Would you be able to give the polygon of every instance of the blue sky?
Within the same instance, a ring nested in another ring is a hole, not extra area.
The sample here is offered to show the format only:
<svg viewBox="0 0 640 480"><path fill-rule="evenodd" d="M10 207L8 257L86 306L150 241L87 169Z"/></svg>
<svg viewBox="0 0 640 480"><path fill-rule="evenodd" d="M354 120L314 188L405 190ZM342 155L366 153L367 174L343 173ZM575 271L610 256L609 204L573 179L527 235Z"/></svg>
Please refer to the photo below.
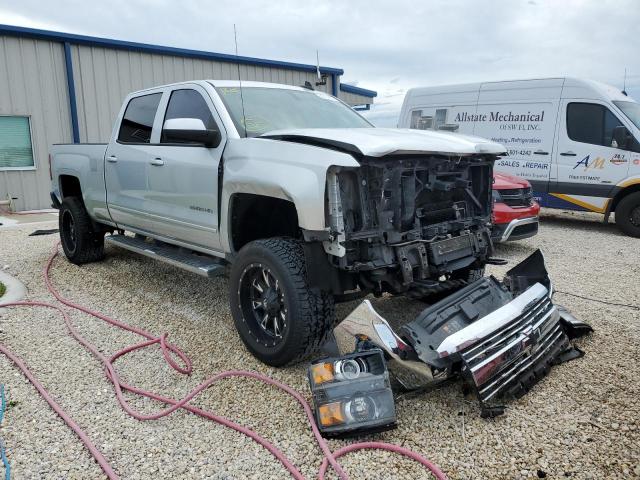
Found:
<svg viewBox="0 0 640 480"><path fill-rule="evenodd" d="M379 126L394 126L406 90L412 87L481 81L569 75L594 79L621 88L625 66L627 70L627 92L640 100L640 65L638 27L640 23L640 3L636 0L516 0L482 1L464 0L434 1L329 1L301 2L297 0L212 1L196 0L112 0L108 2L85 0L23 0L19 2L0 0L0 23L19 25L181 47L233 53L233 23L238 25L239 54L314 64L319 50L321 64L345 69L343 81L378 91L375 107L366 115Z"/></svg>

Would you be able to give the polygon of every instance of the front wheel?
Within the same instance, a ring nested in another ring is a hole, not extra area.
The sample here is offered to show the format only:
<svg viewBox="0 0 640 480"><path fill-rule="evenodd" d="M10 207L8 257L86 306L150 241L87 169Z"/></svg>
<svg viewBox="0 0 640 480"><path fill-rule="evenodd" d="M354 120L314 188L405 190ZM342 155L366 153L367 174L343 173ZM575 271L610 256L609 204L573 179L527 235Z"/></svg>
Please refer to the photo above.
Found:
<svg viewBox="0 0 640 480"><path fill-rule="evenodd" d="M634 192L624 197L618 204L615 210L615 221L619 229L628 235L640 238L640 192Z"/></svg>
<svg viewBox="0 0 640 480"><path fill-rule="evenodd" d="M281 366L299 361L313 352L322 344L333 325L335 315L333 297L327 293L313 290L308 284L304 251L300 242L289 238L272 238L251 242L242 248L232 266L230 277L230 305L236 328L242 340L250 352L262 362L272 366Z"/></svg>

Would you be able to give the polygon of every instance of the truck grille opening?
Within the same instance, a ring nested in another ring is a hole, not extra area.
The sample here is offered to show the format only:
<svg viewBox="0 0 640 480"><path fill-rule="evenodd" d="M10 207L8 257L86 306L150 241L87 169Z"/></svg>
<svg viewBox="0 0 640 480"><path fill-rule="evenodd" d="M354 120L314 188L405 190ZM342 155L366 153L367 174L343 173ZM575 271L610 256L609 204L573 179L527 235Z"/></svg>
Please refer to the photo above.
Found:
<svg viewBox="0 0 640 480"><path fill-rule="evenodd" d="M361 159L362 167L354 172L345 171L340 174L340 186L347 238L375 229L380 231L392 232L393 241L403 240L395 235L411 232L414 238L448 233L446 222L458 222L450 227L452 231L458 231L476 221L477 225L483 224L490 215L491 199L492 162L481 157L459 158L437 157L404 157L384 159ZM435 233L426 229L437 226Z"/></svg>

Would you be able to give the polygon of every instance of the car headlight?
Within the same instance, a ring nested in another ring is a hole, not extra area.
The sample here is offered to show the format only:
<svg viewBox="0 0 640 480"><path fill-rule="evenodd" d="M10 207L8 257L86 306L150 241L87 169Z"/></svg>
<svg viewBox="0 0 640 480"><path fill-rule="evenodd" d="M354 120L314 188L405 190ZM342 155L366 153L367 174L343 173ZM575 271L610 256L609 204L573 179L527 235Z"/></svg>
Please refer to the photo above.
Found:
<svg viewBox="0 0 640 480"><path fill-rule="evenodd" d="M384 356L381 350L376 349L356 353L337 358L324 359L313 363L309 368L308 373L311 390L312 390L316 421L321 432L327 436L345 435L390 429L396 425L395 407Z"/></svg>

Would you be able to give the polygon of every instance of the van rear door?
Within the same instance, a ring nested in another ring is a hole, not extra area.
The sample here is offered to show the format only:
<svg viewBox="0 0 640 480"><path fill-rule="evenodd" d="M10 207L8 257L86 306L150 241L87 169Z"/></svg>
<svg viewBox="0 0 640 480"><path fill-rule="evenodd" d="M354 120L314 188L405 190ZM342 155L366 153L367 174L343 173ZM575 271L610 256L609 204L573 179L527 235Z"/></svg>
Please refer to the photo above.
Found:
<svg viewBox="0 0 640 480"><path fill-rule="evenodd" d="M614 127L624 124L605 102L596 100L564 99L562 103L562 116L558 129L557 181L549 190L565 200L593 211L604 212L610 194L615 185L626 178L628 174L630 152L612 147ZM566 195L579 196L571 198L565 198Z"/></svg>
<svg viewBox="0 0 640 480"><path fill-rule="evenodd" d="M476 113L477 117L474 123L474 135L488 138L505 146L509 155L496 162L496 170L519 176L529 180L535 192L543 193L547 191L549 181L555 177L552 165L555 129L562 86L562 79L548 79L508 82L485 83L481 86Z"/></svg>

